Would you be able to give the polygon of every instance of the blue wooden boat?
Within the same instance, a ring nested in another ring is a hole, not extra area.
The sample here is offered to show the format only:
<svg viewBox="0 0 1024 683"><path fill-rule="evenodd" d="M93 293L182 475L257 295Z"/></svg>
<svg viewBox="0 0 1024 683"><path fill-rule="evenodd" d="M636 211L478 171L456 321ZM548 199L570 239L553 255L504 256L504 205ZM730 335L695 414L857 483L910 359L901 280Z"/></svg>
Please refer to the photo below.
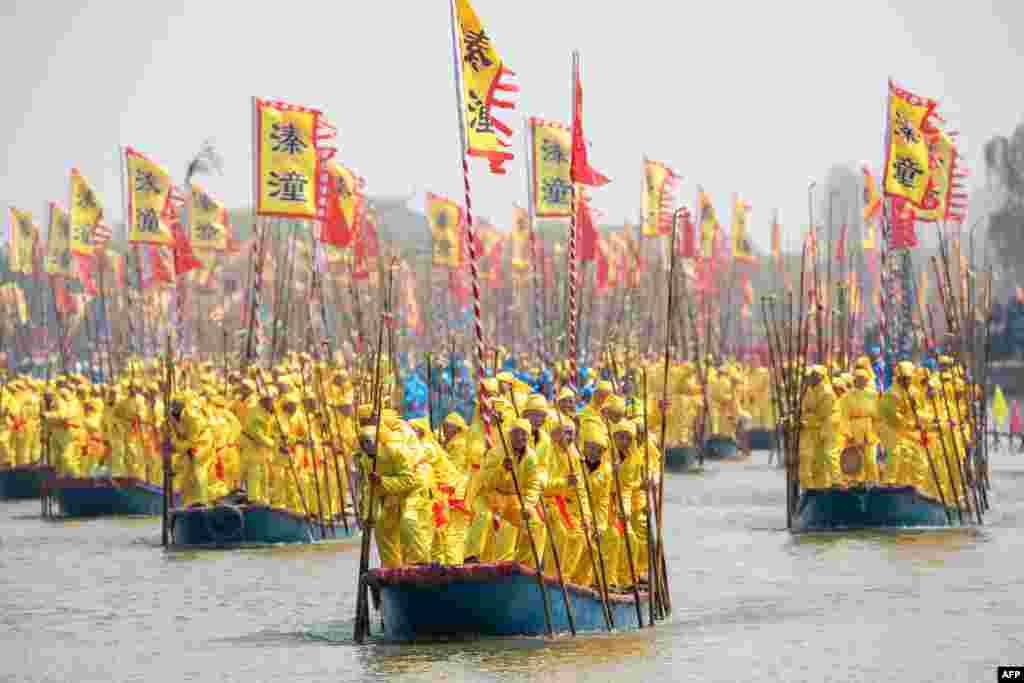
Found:
<svg viewBox="0 0 1024 683"><path fill-rule="evenodd" d="M431 640L473 637L543 636L547 634L543 603L534 570L515 562L448 566L435 565L371 570L366 577L374 602L382 617L385 639L401 641ZM577 632L593 632L606 630L599 592L581 586L567 585ZM637 616L633 596L613 595L609 598L616 630L637 629ZM568 633L569 624L558 580L544 578L551 608L553 632ZM641 594L644 618L648 615L646 594Z"/></svg>
<svg viewBox="0 0 1024 683"><path fill-rule="evenodd" d="M747 435L751 450L775 450L777 441L775 430L761 427L748 430Z"/></svg>
<svg viewBox="0 0 1024 683"><path fill-rule="evenodd" d="M337 521L333 529L327 524L325 534L316 520L311 520L290 511L259 504L244 504L234 505L221 503L216 505L177 509L171 512L172 545L178 548L191 547L230 548L280 544L308 543L353 538L358 535L354 519L350 516L348 534L341 520Z"/></svg>
<svg viewBox="0 0 1024 683"><path fill-rule="evenodd" d="M697 449L691 446L681 446L666 449L665 458L665 466L668 471L677 471L675 472L695 470L698 466L698 456Z"/></svg>
<svg viewBox="0 0 1024 683"><path fill-rule="evenodd" d="M19 466L0 468L0 499L8 499L12 500L39 499L46 481L54 477L55 472L52 467L37 465L23 465Z"/></svg>
<svg viewBox="0 0 1024 683"><path fill-rule="evenodd" d="M705 459L718 460L724 460L737 459L741 457L736 441L733 438L719 435L711 435L705 442Z"/></svg>
<svg viewBox="0 0 1024 683"><path fill-rule="evenodd" d="M901 487L885 487L813 490L804 490L800 498L797 517L794 524L794 531L823 531L890 528L945 527L949 525L946 511L941 503L924 496L911 486ZM959 524L959 519L954 509L950 515L954 524Z"/></svg>
<svg viewBox="0 0 1024 683"><path fill-rule="evenodd" d="M64 517L90 517L120 515L161 515L164 497L162 488L134 478L115 477L113 478L56 478L49 481L47 485L48 494L57 500L61 513Z"/></svg>

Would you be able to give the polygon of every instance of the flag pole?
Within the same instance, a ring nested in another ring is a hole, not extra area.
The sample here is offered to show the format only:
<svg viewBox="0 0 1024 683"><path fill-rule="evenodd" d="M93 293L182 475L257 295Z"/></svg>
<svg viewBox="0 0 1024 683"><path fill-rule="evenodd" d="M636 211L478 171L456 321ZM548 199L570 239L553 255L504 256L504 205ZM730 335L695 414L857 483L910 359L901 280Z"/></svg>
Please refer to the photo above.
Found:
<svg viewBox="0 0 1024 683"><path fill-rule="evenodd" d="M568 293L569 380L569 386L575 389L578 375L577 368L577 310L576 297L577 293L576 254L577 240L576 209L577 200L575 183L570 177L570 214L567 253ZM571 104L575 119L576 77L578 72L578 62L579 56L577 51L573 51L571 62Z"/></svg>
<svg viewBox="0 0 1024 683"><path fill-rule="evenodd" d="M457 125L459 133L466 209L466 223L472 287L476 344L477 375L478 385L485 376L486 370L481 312L481 299L477 256L475 243L476 237L474 228L472 211L470 177L468 163L468 148L464 114L462 62L457 30L457 20L455 0L449 0L451 23L452 50L457 111ZM490 418L487 412L482 410L481 414L490 442Z"/></svg>

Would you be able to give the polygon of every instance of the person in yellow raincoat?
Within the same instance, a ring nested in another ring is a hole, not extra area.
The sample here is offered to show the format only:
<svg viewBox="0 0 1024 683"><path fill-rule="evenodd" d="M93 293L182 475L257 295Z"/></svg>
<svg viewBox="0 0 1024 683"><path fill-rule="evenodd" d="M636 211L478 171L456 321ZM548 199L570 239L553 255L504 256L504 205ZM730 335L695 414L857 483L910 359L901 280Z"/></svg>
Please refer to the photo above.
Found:
<svg viewBox="0 0 1024 683"><path fill-rule="evenodd" d="M280 409L275 419L275 439L279 444L273 464L273 476L274 488L272 493L273 505L283 507L302 516L315 514L315 503L307 497L306 473L302 470L305 445L302 439L305 433L301 417L298 413L299 397L294 393L287 393L280 398Z"/></svg>
<svg viewBox="0 0 1024 683"><path fill-rule="evenodd" d="M211 456L211 436L207 420L192 397L180 392L171 401L168 424L171 438L170 444L174 455L174 471L179 483L176 488L182 493L182 506L203 505L209 503L208 476L208 462Z"/></svg>
<svg viewBox="0 0 1024 683"><path fill-rule="evenodd" d="M876 426L878 418L878 397L873 384L871 375L863 369L857 369L853 376L853 386L838 400L837 407L838 423L836 433L836 448L840 456L840 465L839 482L844 486L859 484L879 484L880 474L876 456L879 439ZM845 472L844 468L849 469L850 473Z"/></svg>
<svg viewBox="0 0 1024 683"><path fill-rule="evenodd" d="M464 538L461 534L462 529L454 527L452 522L457 512L450 507L449 501L458 494L460 488L464 493L466 476L451 463L447 454L433 436L427 416L408 421L416 433L425 456L432 469L433 487L430 492L431 506L431 520L434 530L431 548L431 560L444 565L461 565L463 560L464 546Z"/></svg>
<svg viewBox="0 0 1024 683"><path fill-rule="evenodd" d="M881 425L880 434L888 454L883 477L883 483L892 486L912 486L923 494L928 490L926 455L922 447L922 440L928 438L922 434L919 424L921 399L917 389L912 386L915 369L912 363L903 360L896 365L895 381L879 401L879 417Z"/></svg>
<svg viewBox="0 0 1024 683"><path fill-rule="evenodd" d="M103 405L101 399L89 398L83 402L83 414L81 435L83 440L81 451L81 469L84 475L92 477L96 475L105 464L107 459L107 446L103 436L102 419Z"/></svg>
<svg viewBox="0 0 1024 683"><path fill-rule="evenodd" d="M799 467L801 488L818 490L830 488L834 483L836 465L833 461L834 439L834 425L833 416L835 404L835 396L831 388L825 381L827 370L823 365L815 365L808 368L806 380L807 387L802 406L800 442Z"/></svg>
<svg viewBox="0 0 1024 683"><path fill-rule="evenodd" d="M78 432L81 428L80 419L71 403L73 397L67 392L59 396L49 389L44 393L43 411L44 432L48 438L48 444L44 445L49 454L49 461L60 477L81 477L76 443Z"/></svg>
<svg viewBox="0 0 1024 683"><path fill-rule="evenodd" d="M588 520L593 555L584 556L577 564L572 577L572 583L585 586L595 585L599 583L597 576L607 572L611 559L604 543L608 527L611 496L613 485L610 457L605 456L610 448L605 425L591 420L584 423L581 438L583 449L582 487L587 500L590 516Z"/></svg>
<svg viewBox="0 0 1024 683"><path fill-rule="evenodd" d="M603 539L607 561L607 581L610 588L624 589L633 585L630 567L637 568L637 554L639 547L638 530L633 525L634 510L639 504L643 459L636 447L636 429L631 421L624 420L611 426L612 444L612 465L613 482L610 501L612 522L608 528ZM623 511L619 507L619 497L620 490ZM621 517L624 509L625 518ZM632 550L632 557L627 553Z"/></svg>
<svg viewBox="0 0 1024 683"><path fill-rule="evenodd" d="M443 445L450 461L458 474L454 488L448 495L449 524L449 540L454 544L453 555L465 559L466 537L472 518L472 512L467 503L467 490L471 476L474 472L467 461L468 452L467 427L463 418L457 412L452 412L446 419L442 426Z"/></svg>
<svg viewBox="0 0 1024 683"><path fill-rule="evenodd" d="M371 498L375 509L374 532L383 568L391 568L429 562L431 529L422 529L420 511L421 501L428 495L418 467L418 454L408 448L405 438L399 434L394 434L382 421L379 444L376 427L363 427L359 433L360 452L357 459L362 473L363 490L360 497L363 520L367 518Z"/></svg>
<svg viewBox="0 0 1024 683"><path fill-rule="evenodd" d="M245 482L248 499L255 503L270 503L270 467L279 444L275 441L276 433L274 425L273 401L269 396L261 399L245 411L246 421L241 431L240 442L241 479Z"/></svg>
<svg viewBox="0 0 1024 683"><path fill-rule="evenodd" d="M547 483L544 491L551 529L549 544L557 547L563 575L567 580L574 576L585 553L590 512L582 479L583 464L575 443L575 423L563 418L557 421L551 433L551 440L544 460L547 471ZM546 573L553 576L556 570L553 562L546 564Z"/></svg>

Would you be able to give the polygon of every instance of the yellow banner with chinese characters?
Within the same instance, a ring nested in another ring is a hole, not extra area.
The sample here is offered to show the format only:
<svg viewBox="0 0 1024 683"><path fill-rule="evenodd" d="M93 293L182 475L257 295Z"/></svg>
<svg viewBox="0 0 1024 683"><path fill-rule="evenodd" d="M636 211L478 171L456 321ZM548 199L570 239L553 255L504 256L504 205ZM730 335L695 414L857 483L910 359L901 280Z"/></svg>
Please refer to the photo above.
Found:
<svg viewBox="0 0 1024 683"><path fill-rule="evenodd" d="M917 220L923 222L937 222L946 220L952 183L952 172L956 153L956 149L951 137L939 128L926 134L930 164L926 192L920 208L917 212Z"/></svg>
<svg viewBox="0 0 1024 683"><path fill-rule="evenodd" d="M76 167L71 172L70 240L71 251L77 254L88 256L94 253L96 242L95 234L97 227L103 216L103 209L99 199L89 182Z"/></svg>
<svg viewBox="0 0 1024 683"><path fill-rule="evenodd" d="M211 196L202 186L193 182L191 188L189 215L190 223L190 238L193 249L223 251L227 249L229 230L227 210L222 203Z"/></svg>
<svg viewBox="0 0 1024 683"><path fill-rule="evenodd" d="M530 124L532 143L533 169L532 178L535 216L543 218L566 218L572 215L572 185L570 177L571 145L571 131L558 123L532 117Z"/></svg>
<svg viewBox="0 0 1024 683"><path fill-rule="evenodd" d="M319 185L319 163L316 140L319 112L278 102L270 102L256 99L257 139L257 215L311 219L316 217Z"/></svg>
<svg viewBox="0 0 1024 683"><path fill-rule="evenodd" d="M670 170L665 165L658 162L644 159L644 185L641 200L643 223L641 229L641 235L646 238L655 237L663 233L661 229L663 221L663 204L667 187L667 182L672 175Z"/></svg>
<svg viewBox="0 0 1024 683"><path fill-rule="evenodd" d="M45 262L45 272L52 274L70 276L76 275L72 265L70 246L70 220L67 212L60 206L50 201L47 240L47 248Z"/></svg>
<svg viewBox="0 0 1024 683"><path fill-rule="evenodd" d="M511 129L493 116L493 108L513 109L514 105L511 101L495 99L498 91L515 92L519 87L503 82L503 77L514 75L505 66L492 41L468 0L455 0L456 10L456 31L459 38L464 104L465 129L467 134L467 153L471 156L489 159L491 173L505 174L504 162L513 158L507 140L512 134Z"/></svg>
<svg viewBox="0 0 1024 683"><path fill-rule="evenodd" d="M131 147L125 147L127 174L128 217L129 225L129 243L142 243L166 246L172 245L174 240L169 226L164 219L171 187L171 178L168 171Z"/></svg>
<svg viewBox="0 0 1024 683"><path fill-rule="evenodd" d="M732 253L734 260L749 264L756 264L757 260L750 240L749 229L749 218L750 206L737 197L734 206L732 230Z"/></svg>
<svg viewBox="0 0 1024 683"><path fill-rule="evenodd" d="M456 269L461 266L462 244L462 212L460 207L449 199L428 193L427 198L428 217L431 229L432 241L433 262L435 266Z"/></svg>
<svg viewBox="0 0 1024 683"><path fill-rule="evenodd" d="M12 206L9 210L10 222L10 238L8 243L9 253L9 268L12 273L19 273L29 275L34 274L34 251L39 235L39 230L33 220L31 213L19 210Z"/></svg>
<svg viewBox="0 0 1024 683"><path fill-rule="evenodd" d="M929 152L925 134L929 119L936 105L933 101L915 96L889 82L887 135L888 145L883 187L886 196L902 197L920 208L925 198L929 176Z"/></svg>

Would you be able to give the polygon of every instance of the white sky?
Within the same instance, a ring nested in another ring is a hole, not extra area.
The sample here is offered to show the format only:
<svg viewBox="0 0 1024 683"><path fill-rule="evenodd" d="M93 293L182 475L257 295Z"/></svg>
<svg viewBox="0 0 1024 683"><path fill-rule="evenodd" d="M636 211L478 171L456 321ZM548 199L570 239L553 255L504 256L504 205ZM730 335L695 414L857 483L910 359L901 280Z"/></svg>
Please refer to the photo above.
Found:
<svg viewBox="0 0 1024 683"><path fill-rule="evenodd" d="M676 3L663 0L474 0L474 5L522 89L513 117L515 158L504 177L490 177L483 162L473 164L474 208L503 226L510 224L512 202L526 203L522 153L522 116L537 115L568 121L570 114L570 49L583 51L586 125L593 164L614 180L592 196L611 222L637 217L642 155L668 162L683 178L681 200L692 206L698 182L711 193L722 218L734 191L753 205L754 239L766 247L772 209L777 207L790 236L806 221L806 187L836 162L880 161L886 79L891 76L914 92L940 99L945 117L958 129L977 184L982 180L981 147L991 134L1009 134L1024 112L1024 60L1011 34L1024 26L1024 5L1017 0L974 0L964 3L893 0ZM1 0L0 53L4 102L0 109L0 204L12 203L43 218L45 200L67 201L69 168L76 165L95 183L113 220L122 217L116 146L133 144L179 175L204 138L213 138L226 160L226 174L203 183L234 207L249 203L250 96L257 95L322 108L339 128L340 158L367 178L371 195L402 195L430 190L462 201L451 65L448 0L389 0L317 2L162 0L158 2Z"/></svg>

